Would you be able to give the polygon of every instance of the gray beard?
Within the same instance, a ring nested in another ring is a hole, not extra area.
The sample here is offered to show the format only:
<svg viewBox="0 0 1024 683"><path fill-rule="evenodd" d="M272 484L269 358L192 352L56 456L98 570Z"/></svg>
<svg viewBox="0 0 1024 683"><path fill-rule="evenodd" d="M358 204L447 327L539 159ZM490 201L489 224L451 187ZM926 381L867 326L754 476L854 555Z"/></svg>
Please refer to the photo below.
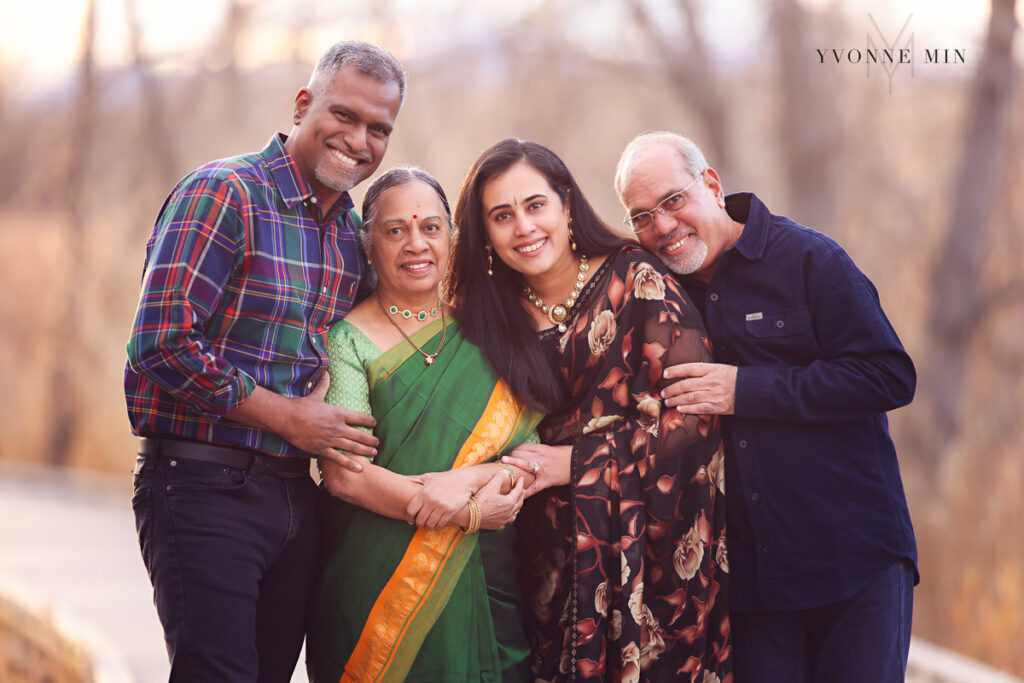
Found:
<svg viewBox="0 0 1024 683"><path fill-rule="evenodd" d="M708 250L707 244L701 241L696 248L700 254L685 254L679 259L675 259L661 258L664 265L674 272L681 275L690 275L700 269L707 260Z"/></svg>
<svg viewBox="0 0 1024 683"><path fill-rule="evenodd" d="M347 192L353 188L357 183L350 180L343 182L330 177L328 173L318 166L314 171L314 175L321 184L337 192Z"/></svg>

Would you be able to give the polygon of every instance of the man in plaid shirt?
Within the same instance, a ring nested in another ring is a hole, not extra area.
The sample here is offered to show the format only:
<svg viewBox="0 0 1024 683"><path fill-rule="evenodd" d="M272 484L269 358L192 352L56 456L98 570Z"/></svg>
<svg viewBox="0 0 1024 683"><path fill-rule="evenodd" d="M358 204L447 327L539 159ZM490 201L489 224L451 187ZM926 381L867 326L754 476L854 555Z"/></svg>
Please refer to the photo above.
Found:
<svg viewBox="0 0 1024 683"><path fill-rule="evenodd" d="M367 265L355 235L359 220L348 191L378 169L404 96L406 77L394 56L367 43L341 42L325 53L295 100L291 133L274 135L262 152L211 162L187 175L167 197L148 245L141 295L128 347L125 390L132 431L141 437L133 503L142 555L154 587L154 599L165 633L173 681L287 681L291 677L304 635L307 604L314 580L317 539L314 511L316 487L309 473L311 456L329 458L358 472L358 460L339 451L374 456L377 439L354 425L374 426L373 418L326 404L326 332L360 297L360 282Z"/></svg>

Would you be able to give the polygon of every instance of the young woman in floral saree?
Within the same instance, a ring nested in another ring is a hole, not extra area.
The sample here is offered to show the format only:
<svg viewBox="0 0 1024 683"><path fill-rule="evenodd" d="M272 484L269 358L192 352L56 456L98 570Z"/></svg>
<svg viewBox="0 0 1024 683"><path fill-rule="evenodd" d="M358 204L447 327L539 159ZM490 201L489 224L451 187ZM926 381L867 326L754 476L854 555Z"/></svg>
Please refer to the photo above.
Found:
<svg viewBox="0 0 1024 683"><path fill-rule="evenodd" d="M532 676L539 681L731 680L723 467L718 419L680 414L661 402L662 370L669 365L711 359L702 321L690 301L657 259L610 231L594 213L563 163L551 151L535 143L505 140L483 153L464 180L455 216L462 232L453 264L457 317L466 336L481 348L492 365L524 401L549 413L539 428L542 443L521 446L503 460L538 474L518 524L533 657Z"/></svg>

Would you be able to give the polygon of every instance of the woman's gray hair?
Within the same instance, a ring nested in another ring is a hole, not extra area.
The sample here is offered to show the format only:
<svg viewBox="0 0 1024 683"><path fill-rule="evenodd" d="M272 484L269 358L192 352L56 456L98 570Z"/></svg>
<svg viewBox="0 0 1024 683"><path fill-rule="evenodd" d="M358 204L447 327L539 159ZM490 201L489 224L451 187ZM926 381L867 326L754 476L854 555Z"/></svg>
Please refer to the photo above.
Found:
<svg viewBox="0 0 1024 683"><path fill-rule="evenodd" d="M420 181L431 187L440 199L449 228L450 236L454 238L455 230L447 197L442 187L430 174L415 166L404 166L390 169L379 177L369 186L364 197L362 208L362 224L359 230L360 241L364 249L368 249L372 239L372 223L375 217L377 203L385 191L395 187L407 185L413 182Z"/></svg>
<svg viewBox="0 0 1024 683"><path fill-rule="evenodd" d="M406 85L405 73L400 63L390 52L369 43L358 41L343 41L335 44L324 53L318 61L310 78L309 87L317 95L323 95L328 85L341 68L350 66L382 83L397 83L400 93L400 105L404 100Z"/></svg>
<svg viewBox="0 0 1024 683"><path fill-rule="evenodd" d="M627 173L629 169L633 154L640 148L653 143L665 144L680 155L687 173L696 178L708 168L707 162L700 148L690 139L677 133L666 131L649 131L639 135L628 143L619 160L614 177L614 189L621 202Z"/></svg>

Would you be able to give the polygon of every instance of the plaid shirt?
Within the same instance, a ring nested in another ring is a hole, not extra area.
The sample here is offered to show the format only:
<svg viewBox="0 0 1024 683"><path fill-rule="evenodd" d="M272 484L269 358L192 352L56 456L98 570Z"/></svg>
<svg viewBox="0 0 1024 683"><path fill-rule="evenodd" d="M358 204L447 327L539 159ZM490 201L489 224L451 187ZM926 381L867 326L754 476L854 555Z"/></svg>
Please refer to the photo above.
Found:
<svg viewBox="0 0 1024 683"><path fill-rule="evenodd" d="M261 152L212 162L187 175L166 199L148 244L142 290L130 339L124 385L133 434L170 436L253 449L277 455L309 456L276 434L220 418L244 401L257 384L289 398L308 395L328 364L325 348L328 327L346 314L354 302L365 265L356 232L360 221L347 192L325 214L282 143L287 137L278 133Z"/></svg>

